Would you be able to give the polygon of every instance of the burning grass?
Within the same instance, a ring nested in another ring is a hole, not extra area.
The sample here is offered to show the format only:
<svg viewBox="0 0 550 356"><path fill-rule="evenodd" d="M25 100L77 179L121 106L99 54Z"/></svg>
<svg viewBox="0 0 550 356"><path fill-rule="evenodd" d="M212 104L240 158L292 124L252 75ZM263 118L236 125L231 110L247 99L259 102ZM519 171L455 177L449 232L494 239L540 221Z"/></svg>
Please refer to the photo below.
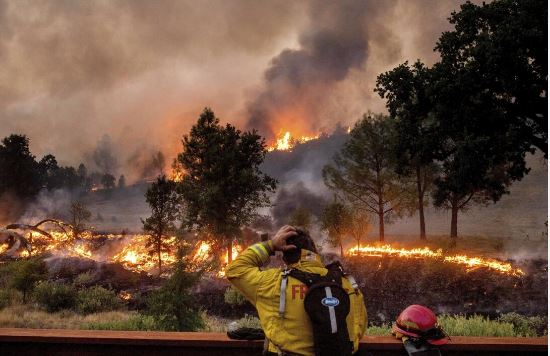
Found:
<svg viewBox="0 0 550 356"><path fill-rule="evenodd" d="M521 269L512 267L510 263L503 262L493 259L489 259L481 257L469 257L465 255L457 255L445 256L442 249L434 250L427 247L407 249L405 248L395 248L390 245L369 245L361 247L354 247L348 250L348 254L352 256L359 256L382 257L386 256L390 257L407 258L435 259L447 263L451 263L465 266L468 272L480 268L487 268L497 272L514 276L520 276L525 274Z"/></svg>
<svg viewBox="0 0 550 356"><path fill-rule="evenodd" d="M136 272L144 272L155 275L158 271L158 256L147 247L148 235L140 234L115 234L93 235L89 232L82 234L76 239L70 232L62 231L46 231L46 234L37 234L29 233L28 237L23 237L23 233L15 233L19 240L12 239L0 245L0 257L7 257L16 258L34 256L48 253L57 257L76 258L83 258L106 263L118 263L128 270ZM211 243L204 241L199 241L194 248L189 262L197 268L207 264L215 264L213 260L216 256L220 259L217 264L219 268L215 273L221 279L225 274L225 267L227 263L227 257L223 249L216 251ZM175 246L169 251L162 251L161 256L164 275L176 261L176 251L177 239L174 235L165 240L168 245ZM232 249L232 255L234 259L243 248L235 243Z"/></svg>

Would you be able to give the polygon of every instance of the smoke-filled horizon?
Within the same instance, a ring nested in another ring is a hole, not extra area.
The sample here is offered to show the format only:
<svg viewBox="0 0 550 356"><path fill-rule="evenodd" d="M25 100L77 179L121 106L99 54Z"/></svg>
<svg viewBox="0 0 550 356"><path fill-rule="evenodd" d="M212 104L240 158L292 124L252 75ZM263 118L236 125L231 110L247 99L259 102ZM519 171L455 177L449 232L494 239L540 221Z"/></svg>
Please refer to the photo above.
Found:
<svg viewBox="0 0 550 356"><path fill-rule="evenodd" d="M346 125L355 121L367 110L384 111L384 103L373 91L376 76L402 62L420 60L431 63L438 59L433 47L441 32L451 27L446 19L461 3L449 0L409 1L405 0L328 2L315 0L301 2L244 0L227 2L213 0L202 2L167 0L157 2L120 0L116 1L0 1L0 138L13 133L26 134L31 139L31 150L39 157L47 153L55 154L61 164L77 165L81 162L94 166L99 164L93 155L109 141L113 152L115 168L132 179L138 179L150 157L161 151L169 162L181 148L181 136L187 132L205 106L211 107L220 118L243 129L257 129L270 140L281 130L290 130L296 135L315 134L321 131L329 132L339 123Z"/></svg>

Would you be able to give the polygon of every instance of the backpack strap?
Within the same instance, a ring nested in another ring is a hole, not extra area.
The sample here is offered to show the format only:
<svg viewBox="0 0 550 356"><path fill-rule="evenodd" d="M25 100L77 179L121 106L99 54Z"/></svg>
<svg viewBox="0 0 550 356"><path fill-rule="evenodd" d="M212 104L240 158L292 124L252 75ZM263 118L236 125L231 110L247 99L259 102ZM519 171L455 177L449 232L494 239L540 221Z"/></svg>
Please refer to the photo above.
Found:
<svg viewBox="0 0 550 356"><path fill-rule="evenodd" d="M290 273L292 271L287 269L282 272L282 276L280 288L279 312L279 315L282 319L284 316L286 305L286 289L288 282L288 276Z"/></svg>
<svg viewBox="0 0 550 356"><path fill-rule="evenodd" d="M346 273L343 269L343 267L339 261L335 261L325 267L330 271L338 272L349 281L352 287L356 292L359 290L359 286L357 282L354 277L350 274Z"/></svg>
<svg viewBox="0 0 550 356"><path fill-rule="evenodd" d="M292 269L289 271L289 275L294 278L305 284L308 287L317 282L321 277L319 274L311 273L296 269Z"/></svg>

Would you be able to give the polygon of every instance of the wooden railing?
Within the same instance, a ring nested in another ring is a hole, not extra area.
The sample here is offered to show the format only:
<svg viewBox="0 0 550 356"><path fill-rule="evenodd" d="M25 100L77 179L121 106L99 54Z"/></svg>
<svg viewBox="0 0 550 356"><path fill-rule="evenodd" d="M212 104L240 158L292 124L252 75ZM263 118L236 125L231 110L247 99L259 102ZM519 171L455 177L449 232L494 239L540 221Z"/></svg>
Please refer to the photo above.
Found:
<svg viewBox="0 0 550 356"><path fill-rule="evenodd" d="M241 341L228 339L223 333L147 332L68 330L36 329L0 329L0 355L15 355L20 356L43 355L128 355L132 356L149 355L205 355L209 356L218 355L261 355L263 343L259 341ZM451 343L442 347L442 355L547 355L547 338L519 338L453 337ZM361 342L360 355L402 355L402 345L392 337L365 336Z"/></svg>

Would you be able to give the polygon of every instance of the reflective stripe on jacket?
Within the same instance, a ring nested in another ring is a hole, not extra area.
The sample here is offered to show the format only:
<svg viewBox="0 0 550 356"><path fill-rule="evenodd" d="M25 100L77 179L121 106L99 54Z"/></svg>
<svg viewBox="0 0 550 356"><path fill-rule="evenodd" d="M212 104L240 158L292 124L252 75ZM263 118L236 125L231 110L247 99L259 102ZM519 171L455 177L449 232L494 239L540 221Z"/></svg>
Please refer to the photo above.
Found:
<svg viewBox="0 0 550 356"><path fill-rule="evenodd" d="M257 309L262 327L270 343L269 352L278 352L277 347L281 350L301 355L314 355L313 338L310 322L303 305L303 301L307 289L305 285L293 277L288 277L288 283L286 287L285 312L283 318L279 314L279 309L282 269L274 268L261 271L260 267L268 261L273 249L270 241L255 244L249 247L238 256L227 268L226 275L231 284L239 290ZM349 293L351 305L350 312L346 320L351 341L354 345L354 353L358 350L359 341L366 331L367 316L363 296L359 290L355 290L347 278L343 278L342 286ZM302 249L300 261L289 266L303 271L325 275L328 270L322 265L320 256L310 251Z"/></svg>

